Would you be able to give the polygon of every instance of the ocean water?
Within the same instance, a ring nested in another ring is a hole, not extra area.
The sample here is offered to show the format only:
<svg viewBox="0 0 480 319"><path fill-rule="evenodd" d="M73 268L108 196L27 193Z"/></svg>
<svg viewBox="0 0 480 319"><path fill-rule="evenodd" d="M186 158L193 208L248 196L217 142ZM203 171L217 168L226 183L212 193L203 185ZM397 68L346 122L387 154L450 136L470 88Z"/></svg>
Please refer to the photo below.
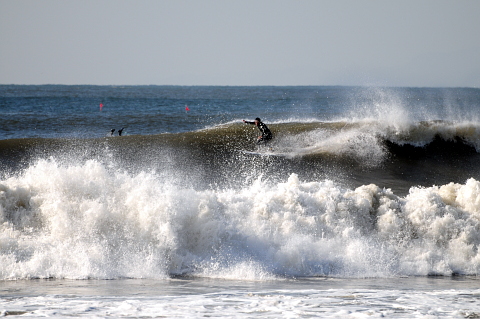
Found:
<svg viewBox="0 0 480 319"><path fill-rule="evenodd" d="M74 316L97 317L307 317L480 318L480 250L480 89L461 88L270 87L88 86L2 86L0 92L0 310L3 315L70 317ZM256 145L258 129L241 121L261 117L275 135L268 145Z"/></svg>

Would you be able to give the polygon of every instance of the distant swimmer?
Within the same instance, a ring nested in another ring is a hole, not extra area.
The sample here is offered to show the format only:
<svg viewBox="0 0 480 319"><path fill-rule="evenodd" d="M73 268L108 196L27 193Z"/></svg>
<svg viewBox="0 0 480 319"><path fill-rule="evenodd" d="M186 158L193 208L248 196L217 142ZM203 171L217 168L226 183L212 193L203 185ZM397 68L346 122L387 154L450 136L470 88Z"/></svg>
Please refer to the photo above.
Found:
<svg viewBox="0 0 480 319"><path fill-rule="evenodd" d="M256 125L259 129L261 131L262 135L258 137L257 142L257 144L263 143L267 144L266 143L273 138L273 135L267 126L262 121L261 123L261 119L257 117L254 122L242 120L244 121L243 122L247 124Z"/></svg>
<svg viewBox="0 0 480 319"><path fill-rule="evenodd" d="M120 129L118 132L119 136L121 136L124 129L124 128Z"/></svg>
<svg viewBox="0 0 480 319"><path fill-rule="evenodd" d="M111 129L111 135L112 137L115 131L115 129Z"/></svg>

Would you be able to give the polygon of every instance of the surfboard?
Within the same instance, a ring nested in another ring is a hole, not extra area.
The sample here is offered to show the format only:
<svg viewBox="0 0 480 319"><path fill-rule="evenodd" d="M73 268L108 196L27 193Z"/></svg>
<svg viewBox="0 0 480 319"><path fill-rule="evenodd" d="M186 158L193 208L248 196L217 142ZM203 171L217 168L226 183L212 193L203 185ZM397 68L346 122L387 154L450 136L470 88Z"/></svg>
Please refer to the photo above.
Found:
<svg viewBox="0 0 480 319"><path fill-rule="evenodd" d="M270 150L266 151L253 151L241 150L240 152L244 153L243 154L259 156L274 156L285 157L289 155L287 154L281 153L277 153L273 151Z"/></svg>

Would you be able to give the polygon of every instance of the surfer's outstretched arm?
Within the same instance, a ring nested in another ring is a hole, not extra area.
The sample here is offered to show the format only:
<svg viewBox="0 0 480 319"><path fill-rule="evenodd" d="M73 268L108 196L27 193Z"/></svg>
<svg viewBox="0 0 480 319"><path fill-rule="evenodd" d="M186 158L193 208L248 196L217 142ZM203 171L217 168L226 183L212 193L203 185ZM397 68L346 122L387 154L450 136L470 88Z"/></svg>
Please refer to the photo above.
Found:
<svg viewBox="0 0 480 319"><path fill-rule="evenodd" d="M255 125L255 122L253 121L254 122L243 120L244 123L248 124Z"/></svg>

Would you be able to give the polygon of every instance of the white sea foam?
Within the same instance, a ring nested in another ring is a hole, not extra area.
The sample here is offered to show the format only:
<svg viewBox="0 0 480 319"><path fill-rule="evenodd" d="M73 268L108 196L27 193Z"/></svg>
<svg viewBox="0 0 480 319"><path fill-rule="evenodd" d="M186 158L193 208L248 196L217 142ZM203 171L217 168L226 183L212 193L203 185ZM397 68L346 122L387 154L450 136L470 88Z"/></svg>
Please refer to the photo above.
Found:
<svg viewBox="0 0 480 319"><path fill-rule="evenodd" d="M402 275L425 275L480 274L480 182L470 178L465 184L451 184L426 188L412 188L407 196L400 197L375 185L365 185L356 189L345 189L331 181L300 181L294 173L284 181L271 185L259 178L236 188L201 190L180 187L166 181L153 172L134 175L114 170L93 159L80 165L62 165L54 160L40 160L18 177L11 177L0 182L0 279L48 277L63 278L166 278L172 275L185 275L216 278L262 280L292 276L385 277Z"/></svg>
<svg viewBox="0 0 480 319"><path fill-rule="evenodd" d="M204 317L227 318L309 318L313 317L330 318L374 318L378 317L399 318L476 318L480 312L478 284L474 278L463 282L459 280L418 278L403 278L399 279L370 279L354 280L350 279L292 280L269 282L251 282L228 280L151 280L72 281L68 280L4 282L1 288L12 291L11 295L0 299L0 316L22 315L35 318L52 317L124 318L139 317L195 318Z"/></svg>

